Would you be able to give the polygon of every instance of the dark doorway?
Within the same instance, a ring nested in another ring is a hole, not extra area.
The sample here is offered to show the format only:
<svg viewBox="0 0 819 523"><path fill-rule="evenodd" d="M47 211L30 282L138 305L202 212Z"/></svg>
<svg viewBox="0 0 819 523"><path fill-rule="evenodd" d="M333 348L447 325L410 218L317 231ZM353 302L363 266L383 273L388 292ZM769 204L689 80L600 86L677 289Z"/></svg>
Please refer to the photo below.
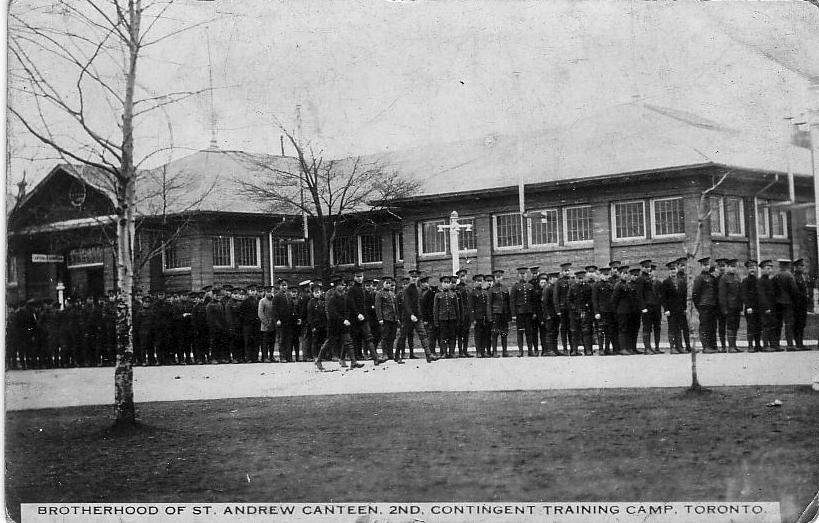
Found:
<svg viewBox="0 0 819 523"><path fill-rule="evenodd" d="M103 267L87 268L87 296L101 297L105 294L104 283L104 276Z"/></svg>

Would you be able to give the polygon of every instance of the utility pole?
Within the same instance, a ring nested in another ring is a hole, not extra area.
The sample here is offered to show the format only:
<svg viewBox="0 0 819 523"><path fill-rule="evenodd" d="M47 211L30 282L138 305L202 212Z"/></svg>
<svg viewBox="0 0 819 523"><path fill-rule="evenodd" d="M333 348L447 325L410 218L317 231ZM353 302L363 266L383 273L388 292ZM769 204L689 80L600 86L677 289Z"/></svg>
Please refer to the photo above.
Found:
<svg viewBox="0 0 819 523"><path fill-rule="evenodd" d="M450 215L450 221L449 225L437 225L438 232L449 231L450 239L450 246L452 258L452 274L455 276L460 269L459 250L459 238L460 230L470 231L473 229L471 224L460 225L458 221L458 215L457 211L453 211Z"/></svg>

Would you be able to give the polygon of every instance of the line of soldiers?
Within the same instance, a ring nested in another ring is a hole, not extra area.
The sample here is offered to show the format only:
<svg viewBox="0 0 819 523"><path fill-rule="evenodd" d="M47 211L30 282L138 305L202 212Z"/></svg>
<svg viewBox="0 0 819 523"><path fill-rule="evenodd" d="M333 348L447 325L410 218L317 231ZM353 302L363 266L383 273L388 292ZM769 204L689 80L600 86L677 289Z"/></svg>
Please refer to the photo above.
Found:
<svg viewBox="0 0 819 523"><path fill-rule="evenodd" d="M509 324L514 325L519 356L592 355L596 344L600 355L659 353L662 317L666 316L671 353L690 352L689 328L686 315L687 295L686 258L666 263L668 272L663 279L650 259L631 268L613 260L607 267L588 266L573 272L571 263L562 263L560 272L538 273L539 267L518 267L516 282L506 287L503 270L467 278L467 270L439 277L437 287L415 270L398 282L388 275L380 280L365 280L363 273L356 273L351 282L336 277L326 292L320 280L304 281L292 288L281 278L274 286L235 288L229 285L204 287L201 292L136 296L134 306L135 363L139 365L314 361L320 366L324 358L360 366L359 360L370 358L376 364L415 358L414 342L417 337L427 359L471 357L468 350L471 333L478 358L508 356ZM779 272L774 274L771 259L760 262L762 276L758 277L756 260L744 262L749 275L739 280L736 259L699 259L703 271L695 279L691 294L700 318L699 332L705 352L738 352L737 337L740 315L746 316L749 351L777 351L783 325L787 351L804 349L804 330L813 287L808 278L804 260L779 260ZM24 306L9 312L6 368L39 368L113 365L115 358L115 296L112 291L105 299L68 300L63 311L51 300L29 301ZM636 344L642 326L642 349Z"/></svg>

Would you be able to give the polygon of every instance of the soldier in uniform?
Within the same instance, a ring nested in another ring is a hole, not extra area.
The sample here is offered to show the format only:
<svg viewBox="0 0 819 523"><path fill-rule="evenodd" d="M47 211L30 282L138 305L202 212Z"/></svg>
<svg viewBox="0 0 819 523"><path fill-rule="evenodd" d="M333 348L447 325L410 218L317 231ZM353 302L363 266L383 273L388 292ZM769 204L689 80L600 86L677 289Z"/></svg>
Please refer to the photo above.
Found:
<svg viewBox="0 0 819 523"><path fill-rule="evenodd" d="M452 278L447 275L439 277L440 288L439 292L435 294L433 308L433 321L440 338L441 355L445 358L450 359L455 357L455 347L457 343L458 327L459 320L461 313L459 300L457 292L451 288Z"/></svg>
<svg viewBox="0 0 819 523"><path fill-rule="evenodd" d="M719 280L718 293L718 301L722 315L726 318L727 351L733 353L740 352L737 346L737 333L739 326L739 320L742 309L741 290L741 283L737 274L737 259L729 259L726 263L725 272Z"/></svg>
<svg viewBox="0 0 819 523"><path fill-rule="evenodd" d="M293 304L288 291L288 282L283 279L278 279L279 291L273 295L274 324L276 331L276 344L279 345L279 360L283 362L291 362L293 357L293 342L292 338L293 334L292 323L294 319Z"/></svg>
<svg viewBox="0 0 819 523"><path fill-rule="evenodd" d="M561 275L554 287L554 304L559 324L559 332L564 354L568 354L568 349L567 347L570 328L568 294L571 277L571 263L567 262L560 265L561 271Z"/></svg>
<svg viewBox="0 0 819 523"><path fill-rule="evenodd" d="M758 281L757 274L757 260L750 259L745 262L745 266L748 273L741 283L741 300L743 304L746 324L748 347L748 352L757 352L762 350L761 339L761 318L759 309L759 305L757 285Z"/></svg>
<svg viewBox="0 0 819 523"><path fill-rule="evenodd" d="M377 349L379 347L382 334L381 330L375 311L375 298L377 290L381 283L379 279L373 279L364 281L365 295L365 302L367 309L367 319L373 339L373 346Z"/></svg>
<svg viewBox="0 0 819 523"><path fill-rule="evenodd" d="M680 258L667 264L669 271L668 277L663 281L661 297L662 304L667 318L670 352L679 354L690 350L690 344L686 314L687 302L687 281L685 270L686 258ZM685 350L683 346L683 340L685 344Z"/></svg>
<svg viewBox="0 0 819 523"><path fill-rule="evenodd" d="M228 329L225 314L224 306L221 299L222 290L215 286L212 298L208 303L205 310L208 327L209 341L209 352L211 355L210 363L226 363L227 339Z"/></svg>
<svg viewBox="0 0 819 523"><path fill-rule="evenodd" d="M103 305L102 310L102 314L103 344L104 348L103 363L109 366L114 366L116 359L117 348L116 325L117 310L116 301L117 293L113 290L109 290L107 294L107 299Z"/></svg>
<svg viewBox="0 0 819 523"><path fill-rule="evenodd" d="M585 355L593 355L592 332L593 327L592 320L592 290L587 278L588 273L584 270L575 271L576 281L570 284L568 294L570 333L571 356L579 355L578 346L582 341Z"/></svg>
<svg viewBox="0 0 819 523"><path fill-rule="evenodd" d="M311 286L312 295L306 306L305 319L305 345L303 349L306 361L308 355L315 361L326 339L327 329L327 315L325 298L321 288L318 284L314 283Z"/></svg>
<svg viewBox="0 0 819 523"><path fill-rule="evenodd" d="M592 285L592 308L594 316L598 323L599 332L598 339L600 355L611 355L616 352L619 346L619 341L617 338L616 315L612 308L611 299L613 294L614 286L611 280L611 267L604 267L600 269L600 279Z"/></svg>
<svg viewBox="0 0 819 523"><path fill-rule="evenodd" d="M421 317L428 336L431 353L435 354L436 350L436 346L439 342L439 333L434 323L433 311L435 295L439 289L430 285L428 275L419 279L420 287L420 297ZM415 357L411 348L410 353L410 359L414 359ZM442 357L445 355L442 348L440 356Z"/></svg>
<svg viewBox="0 0 819 523"><path fill-rule="evenodd" d="M197 364L204 364L210 359L209 348L209 340L206 307L211 298L204 295L210 291L210 286L205 286L202 292L195 293L193 307L191 312L192 334L192 348L193 362Z"/></svg>
<svg viewBox="0 0 819 523"><path fill-rule="evenodd" d="M375 314L382 334L380 342L381 349L381 353L399 363L403 365L404 361L399 350L393 350L396 338L400 317L396 296L393 290L394 280L391 276L384 276L382 279L382 289L377 292L375 296L374 305Z"/></svg>
<svg viewBox="0 0 819 523"><path fill-rule="evenodd" d="M538 273L540 266L533 266L529 268L532 277L529 282L533 287L532 300L533 315L532 324L532 338L533 352L534 356L540 356L541 347L544 343L542 336L543 326L541 320L541 315L542 293L546 283L548 283L548 277L544 274ZM541 287L541 279L545 282Z"/></svg>
<svg viewBox="0 0 819 523"><path fill-rule="evenodd" d="M719 297L717 297L717 312L716 310L717 331L719 339L720 348L722 352L726 352L726 318L722 313L722 308L718 301ZM717 267L717 271L714 276L715 278L715 288L718 289L720 280L725 273L728 260L727 258L719 258L715 260Z"/></svg>
<svg viewBox="0 0 819 523"><path fill-rule="evenodd" d="M776 294L774 282L772 278L773 272L773 262L770 260L764 260L759 263L762 273L757 283L757 297L762 326L762 332L763 352L769 352L780 351L779 342L779 336L776 332L777 327L776 306Z"/></svg>
<svg viewBox="0 0 819 523"><path fill-rule="evenodd" d="M275 361L275 347L276 331L275 306L272 286L266 286L263 298L259 300L257 311L259 322L261 337L261 355L260 360L266 363Z"/></svg>
<svg viewBox="0 0 819 523"><path fill-rule="evenodd" d="M401 329L402 328L400 320L399 321L397 344L395 349L396 355L400 355L401 360L407 358L406 349L407 345L409 345L411 355L413 353L414 341L414 331L410 331L402 336ZM410 280L409 277L402 277L400 281L400 285L397 285L395 292L396 298L396 305L399 311L399 317L403 307L402 301L403 297L403 292Z"/></svg>
<svg viewBox="0 0 819 523"><path fill-rule="evenodd" d="M487 304L487 313L491 318L492 325L491 330L492 337L491 341L492 353L492 357L498 357L497 351L498 335L501 339L502 351L502 357L508 357L507 349L508 323L511 316L510 298L508 289L502 283L504 271L499 269L493 271L494 282L489 290Z"/></svg>
<svg viewBox="0 0 819 523"><path fill-rule="evenodd" d="M406 338L415 330L418 334L419 340L424 350L427 362L434 362L439 358L431 352L425 328L421 317L420 294L418 287L419 273L416 269L409 270L409 280L402 293L401 302L401 328L398 346L402 347ZM410 357L412 357L412 344L410 344Z"/></svg>
<svg viewBox="0 0 819 523"><path fill-rule="evenodd" d="M801 258L794 261L793 265L794 269L794 277L797 289L796 298L794 302L794 339L797 350L806 350L804 343L804 331L806 326L808 307L812 303L813 295L812 287L806 272L805 260Z"/></svg>
<svg viewBox="0 0 819 523"><path fill-rule="evenodd" d="M474 335L476 351L478 358L486 358L490 349L490 338L491 322L487 312L488 289L487 279L494 279L490 276L486 276L479 274L473 276L474 287L469 295L468 301L468 305L470 320L474 325Z"/></svg>
<svg viewBox="0 0 819 523"><path fill-rule="evenodd" d="M542 342L545 350L541 352L541 356L552 355L556 356L567 355L567 351L561 352L558 347L559 325L559 319L555 304L555 288L560 277L560 272L551 272L547 274L548 280L543 290L541 301L540 315L543 328Z"/></svg>
<svg viewBox="0 0 819 523"><path fill-rule="evenodd" d="M717 327L718 291L716 279L718 269L710 264L710 257L700 258L699 262L703 268L700 275L695 278L692 290L692 300L699 314L700 327L699 328L700 340L702 344L704 353L717 353L716 331Z"/></svg>
<svg viewBox="0 0 819 523"><path fill-rule="evenodd" d="M155 344L153 322L154 317L153 310L153 300L151 296L144 296L138 305L134 313L134 327L139 343L137 350L136 360L139 364L144 366L156 364L154 346Z"/></svg>
<svg viewBox="0 0 819 523"><path fill-rule="evenodd" d="M534 356L533 351L533 340L534 320L535 316L534 288L527 280L528 267L517 267L518 280L509 290L510 305L512 316L512 320L515 321L517 337L517 343L519 351L518 357L523 357L524 353L524 335L525 335L528 352L528 356Z"/></svg>
<svg viewBox="0 0 819 523"><path fill-rule="evenodd" d="M363 356L369 356L373 361L375 365L379 365L387 360L381 357L377 353L367 317L368 311L366 300L366 295L363 285L363 272L357 271L354 275L353 285L347 290L347 295L349 303L350 320L352 324L350 331L352 336L353 343L357 350L360 349Z"/></svg>
<svg viewBox="0 0 819 523"><path fill-rule="evenodd" d="M468 344L471 325L471 318L468 301L469 303L470 290L467 284L468 269L458 269L455 290L459 298L460 316L457 329L457 336L458 352L460 357L469 358L471 357L468 352Z"/></svg>
<svg viewBox="0 0 819 523"><path fill-rule="evenodd" d="M662 352L659 347L660 340L662 311L661 312L660 282L654 277L651 260L642 260L640 264L641 273L635 283L640 301L644 353L649 354L658 354ZM651 344L651 335L653 331L654 337L654 349Z"/></svg>
<svg viewBox="0 0 819 523"><path fill-rule="evenodd" d="M247 287L247 294L244 300L239 304L238 313L241 325L243 351L241 353L241 361L247 363L256 362L258 358L259 346L260 321L258 315L259 300L257 294L257 289L255 285L251 285Z"/></svg>
<svg viewBox="0 0 819 523"><path fill-rule="evenodd" d="M638 290L633 281L640 274L640 269L622 265L618 268L622 279L614 285L612 296L612 308L617 316L620 355L631 355L637 353L637 336L640 325L640 306Z"/></svg>
<svg viewBox="0 0 819 523"><path fill-rule="evenodd" d="M328 338L322 346L314 362L319 370L323 371L322 361L323 355L327 349L338 352L341 356L339 360L342 367L347 367L343 358L345 354L350 358L350 368L360 368L365 366L357 361L350 332L352 322L349 308L351 301L347 299L347 286L342 277L337 277L333 279L334 288L327 301L327 326Z"/></svg>
<svg viewBox="0 0 819 523"><path fill-rule="evenodd" d="M794 306L798 299L799 293L794 276L790 271L790 267L791 261L786 259L778 259L779 271L773 278L776 300L776 313L777 325L775 335L779 341L782 327L784 323L786 345L785 350L790 351L795 350L794 339Z"/></svg>

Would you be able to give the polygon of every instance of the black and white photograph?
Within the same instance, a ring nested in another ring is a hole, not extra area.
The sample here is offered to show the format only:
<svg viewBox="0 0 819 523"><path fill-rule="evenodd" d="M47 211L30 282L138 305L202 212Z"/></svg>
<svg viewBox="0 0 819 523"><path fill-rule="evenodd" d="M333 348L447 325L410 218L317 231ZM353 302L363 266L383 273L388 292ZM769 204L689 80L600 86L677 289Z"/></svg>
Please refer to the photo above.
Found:
<svg viewBox="0 0 819 523"><path fill-rule="evenodd" d="M5 2L6 38L4 292L4 496L7 521L33 522L653 522L810 522L819 519L819 247L819 1L307 0L9 0Z"/></svg>

